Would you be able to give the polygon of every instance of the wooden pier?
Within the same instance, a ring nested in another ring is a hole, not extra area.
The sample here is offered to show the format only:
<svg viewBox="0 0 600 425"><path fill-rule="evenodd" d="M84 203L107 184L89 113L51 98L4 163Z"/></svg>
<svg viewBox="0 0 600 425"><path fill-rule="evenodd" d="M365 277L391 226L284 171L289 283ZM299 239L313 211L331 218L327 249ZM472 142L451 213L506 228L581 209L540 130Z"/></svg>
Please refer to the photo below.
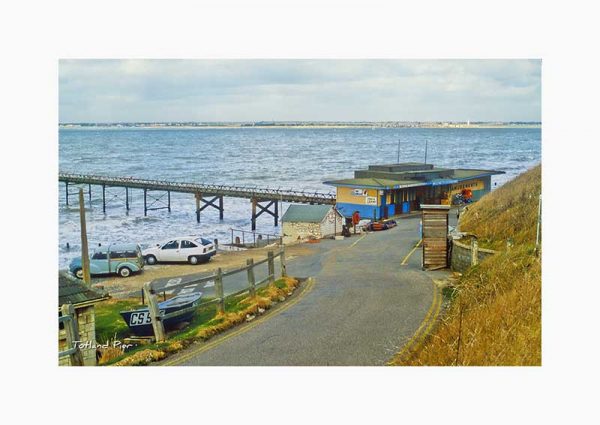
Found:
<svg viewBox="0 0 600 425"><path fill-rule="evenodd" d="M220 219L224 217L223 197L245 198L250 199L252 212L251 216L252 230L256 230L256 220L261 214L266 213L274 217L274 226L278 225L279 212L278 207L280 202L319 204L336 204L335 194L331 193L303 191L288 189L280 189L227 185L220 185L154 180L142 179L130 177L115 177L66 173L60 172L59 177L59 182L65 182L65 202L69 206L69 196L73 194L69 189L69 185L87 185L87 191L90 202L92 197L92 186L100 186L102 191L102 198L103 212L106 213L107 187L125 188L125 207L129 210L130 189L138 189L143 191L144 199L144 217L149 211L163 209L171 210L171 192L187 193L194 194L195 200L196 220L200 223L200 213L209 206L218 210Z"/></svg>

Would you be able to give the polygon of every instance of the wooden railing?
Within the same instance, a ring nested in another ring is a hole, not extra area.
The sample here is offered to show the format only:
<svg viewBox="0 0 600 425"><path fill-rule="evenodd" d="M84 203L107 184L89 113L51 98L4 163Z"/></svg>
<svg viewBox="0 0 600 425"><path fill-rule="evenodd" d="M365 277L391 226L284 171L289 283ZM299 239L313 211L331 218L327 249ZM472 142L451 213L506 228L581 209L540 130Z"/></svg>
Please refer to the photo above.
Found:
<svg viewBox="0 0 600 425"><path fill-rule="evenodd" d="M225 299L247 293L253 298L256 294L256 289L260 286L274 282L276 277L275 266L275 258L280 258L280 274L282 277L287 275L286 268L285 251L282 245L277 252L269 251L266 259L256 262L251 258L247 260L246 266L224 272L219 267L215 274L207 276L191 281L187 281L173 285L169 285L169 290L175 290L180 289L191 284L202 284L214 281L215 287L215 298L192 307L166 314L161 314L158 304L158 292L152 287L152 282L148 282L143 285L143 290L144 296L148 302L148 305L155 338L156 342L161 342L165 340L165 330L163 325L163 321L169 318L189 312L195 311L201 307L213 304L217 304L217 311L222 314L225 310ZM225 295L223 280L224 277L230 276L244 272L247 274L248 286L236 292ZM255 280L255 268L266 263L267 265L267 276L263 279L257 282Z"/></svg>

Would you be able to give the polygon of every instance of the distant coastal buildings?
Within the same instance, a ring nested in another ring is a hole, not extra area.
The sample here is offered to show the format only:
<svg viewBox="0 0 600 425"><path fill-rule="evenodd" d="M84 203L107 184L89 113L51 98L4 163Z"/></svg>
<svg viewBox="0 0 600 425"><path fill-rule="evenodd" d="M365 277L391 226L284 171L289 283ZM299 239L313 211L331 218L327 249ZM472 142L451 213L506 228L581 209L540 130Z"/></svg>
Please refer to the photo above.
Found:
<svg viewBox="0 0 600 425"><path fill-rule="evenodd" d="M306 128L431 128L541 128L541 122L514 121L510 122L496 122L468 121L435 121L431 122L409 121L349 122L325 121L267 121L245 122L145 122L127 123L123 122L113 123L60 123L59 128L187 128Z"/></svg>

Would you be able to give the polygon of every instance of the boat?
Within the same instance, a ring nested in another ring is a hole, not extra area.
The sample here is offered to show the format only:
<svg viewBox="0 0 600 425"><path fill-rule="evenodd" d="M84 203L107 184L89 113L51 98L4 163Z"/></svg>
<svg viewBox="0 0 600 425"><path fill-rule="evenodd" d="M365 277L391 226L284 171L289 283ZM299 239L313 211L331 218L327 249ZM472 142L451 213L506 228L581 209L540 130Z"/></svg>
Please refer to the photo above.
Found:
<svg viewBox="0 0 600 425"><path fill-rule="evenodd" d="M181 314L176 315L163 320L163 325L166 330L172 329L177 325L184 322L190 322L196 311L196 310L189 307L197 307L203 294L201 293L188 293L186 294L180 294L172 298L158 304L161 314L169 314L174 312L181 311ZM135 336L150 336L154 335L149 308L145 307L139 309L119 312L131 331Z"/></svg>

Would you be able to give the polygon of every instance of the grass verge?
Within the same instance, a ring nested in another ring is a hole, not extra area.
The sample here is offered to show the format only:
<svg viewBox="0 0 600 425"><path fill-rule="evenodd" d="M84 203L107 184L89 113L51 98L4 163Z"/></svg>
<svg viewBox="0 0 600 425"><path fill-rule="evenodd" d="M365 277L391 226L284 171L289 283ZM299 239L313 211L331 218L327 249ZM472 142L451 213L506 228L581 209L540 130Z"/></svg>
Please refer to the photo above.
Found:
<svg viewBox="0 0 600 425"><path fill-rule="evenodd" d="M286 277L278 280L264 288L257 290L256 298L245 295L227 298L225 302L225 310L224 314L219 314L215 304L200 307L189 325L183 330L168 333L166 342L138 346L124 353L118 349L107 349L103 351L99 364L104 365L130 366L145 365L162 359L187 347L191 344L207 340L216 335L230 328L246 321L251 320L257 315L265 312L275 303L284 301L298 287L299 283L297 279ZM127 303L139 305L139 301L126 301L122 305L117 302L106 302L96 306L96 315L100 314L105 318L97 326L97 334L108 335L119 335L116 339L125 337L129 334L127 326L119 316L120 322L108 319L115 318Z"/></svg>

